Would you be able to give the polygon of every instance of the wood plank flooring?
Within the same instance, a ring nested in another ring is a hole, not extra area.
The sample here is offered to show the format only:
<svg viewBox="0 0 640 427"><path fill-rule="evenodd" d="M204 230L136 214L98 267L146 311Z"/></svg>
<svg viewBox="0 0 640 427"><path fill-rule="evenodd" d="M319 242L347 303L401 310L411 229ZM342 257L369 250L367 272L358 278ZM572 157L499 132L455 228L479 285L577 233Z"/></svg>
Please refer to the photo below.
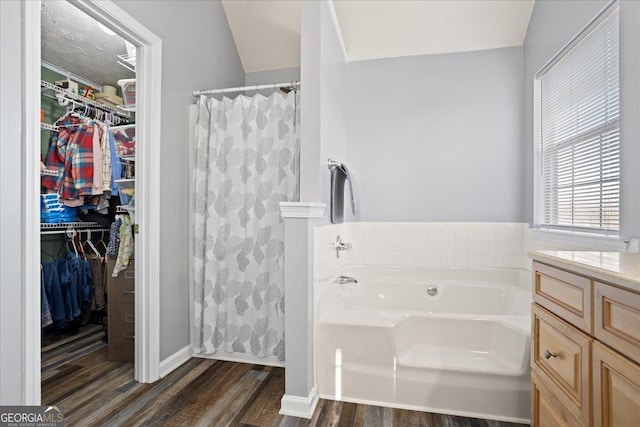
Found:
<svg viewBox="0 0 640 427"><path fill-rule="evenodd" d="M194 426L291 427L306 426L319 427L386 426L429 427L518 427L523 425L348 403L321 399L313 418L309 420L279 415L280 399L284 391L284 369L264 366L193 358L163 379L153 384L143 384L133 381L133 365L106 361L106 343L88 339L93 334L87 333L78 340L87 343L84 347L71 340L60 346L50 347L43 355L42 403L50 405L63 405L67 426Z"/></svg>

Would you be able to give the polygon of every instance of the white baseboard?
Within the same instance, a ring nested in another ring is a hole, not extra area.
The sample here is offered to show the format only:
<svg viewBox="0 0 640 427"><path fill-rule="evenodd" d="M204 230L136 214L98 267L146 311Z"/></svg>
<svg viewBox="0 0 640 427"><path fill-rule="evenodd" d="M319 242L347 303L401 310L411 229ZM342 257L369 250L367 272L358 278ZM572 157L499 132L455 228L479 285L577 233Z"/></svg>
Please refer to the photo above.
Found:
<svg viewBox="0 0 640 427"><path fill-rule="evenodd" d="M317 386L314 386L308 396L304 397L289 395L284 395L281 400L281 408L279 412L282 415L293 416L301 418L311 419L313 415L319 400Z"/></svg>
<svg viewBox="0 0 640 427"><path fill-rule="evenodd" d="M202 354L194 353L192 357L234 362L243 363L247 363L259 365L279 367L285 368L285 361L280 361L275 357L269 357L259 358L252 355L247 355L240 353L229 353L222 351L217 351L216 353L210 354Z"/></svg>
<svg viewBox="0 0 640 427"><path fill-rule="evenodd" d="M192 356L192 348L190 344L181 349L176 352L167 358L160 362L160 378L164 377L183 364L189 360Z"/></svg>

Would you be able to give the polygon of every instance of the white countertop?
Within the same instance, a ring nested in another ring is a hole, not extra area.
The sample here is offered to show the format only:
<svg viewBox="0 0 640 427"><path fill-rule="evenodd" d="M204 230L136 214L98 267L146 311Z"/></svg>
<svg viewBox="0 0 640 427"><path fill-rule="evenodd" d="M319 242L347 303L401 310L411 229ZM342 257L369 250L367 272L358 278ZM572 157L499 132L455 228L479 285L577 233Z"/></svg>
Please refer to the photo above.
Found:
<svg viewBox="0 0 640 427"><path fill-rule="evenodd" d="M640 253L581 251L533 251L529 255L535 260L586 275L640 293Z"/></svg>

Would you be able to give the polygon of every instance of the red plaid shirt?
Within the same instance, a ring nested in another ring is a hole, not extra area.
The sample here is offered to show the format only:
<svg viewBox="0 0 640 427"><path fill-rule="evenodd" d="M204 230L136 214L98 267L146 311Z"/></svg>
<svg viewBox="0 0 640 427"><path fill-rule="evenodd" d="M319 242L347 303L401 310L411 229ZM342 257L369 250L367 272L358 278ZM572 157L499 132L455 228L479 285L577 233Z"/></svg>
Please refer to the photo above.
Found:
<svg viewBox="0 0 640 427"><path fill-rule="evenodd" d="M93 176L94 172L93 161L93 138L94 126L86 123L84 119L70 115L58 122L59 131L52 133L50 147L45 162L47 168L57 170L62 173L57 176L42 176L42 186L60 193L63 199L76 199L81 196L91 194L93 187ZM70 125L79 125L81 126L67 127Z"/></svg>

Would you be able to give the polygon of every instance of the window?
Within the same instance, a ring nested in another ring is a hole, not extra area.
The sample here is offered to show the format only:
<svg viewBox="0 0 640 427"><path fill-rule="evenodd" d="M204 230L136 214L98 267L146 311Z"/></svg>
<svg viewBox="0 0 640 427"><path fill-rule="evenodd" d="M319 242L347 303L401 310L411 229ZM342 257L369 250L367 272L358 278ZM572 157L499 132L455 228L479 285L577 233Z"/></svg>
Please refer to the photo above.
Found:
<svg viewBox="0 0 640 427"><path fill-rule="evenodd" d="M619 49L618 5L614 3L564 49L537 75L535 84L536 98L536 222L539 227L613 234L618 233L620 212Z"/></svg>

